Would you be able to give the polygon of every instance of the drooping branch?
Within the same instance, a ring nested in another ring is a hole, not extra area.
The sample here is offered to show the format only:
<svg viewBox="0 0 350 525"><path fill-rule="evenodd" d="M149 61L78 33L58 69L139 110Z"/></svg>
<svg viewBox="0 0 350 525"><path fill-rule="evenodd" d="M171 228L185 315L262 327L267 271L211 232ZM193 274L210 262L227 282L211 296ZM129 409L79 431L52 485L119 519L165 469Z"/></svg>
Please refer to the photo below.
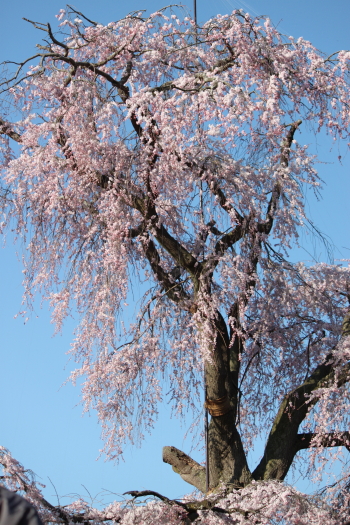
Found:
<svg viewBox="0 0 350 525"><path fill-rule="evenodd" d="M71 170L78 170L78 166L73 152L70 146L66 135L63 128L62 123L63 117L57 118L58 131L58 136L56 142L61 148L63 154L67 161L71 162Z"/></svg>
<svg viewBox="0 0 350 525"><path fill-rule="evenodd" d="M151 93L160 92L167 92L173 90L198 92L204 89L208 89L208 87L204 87L207 83L211 83L210 88L211 90L215 90L218 86L217 78L205 75L210 72L214 75L218 75L235 65L237 66L236 60L239 56L239 53L235 53L231 46L225 41L226 46L229 51L229 56L219 59L212 67L207 70L203 70L195 72L190 80L189 78L189 83L194 80L199 80L200 84L187 89L182 86L178 86L175 81L167 81L158 86L156 86L150 89ZM198 37L198 33L196 33L196 43L200 44ZM195 67L200 68L201 64L200 61ZM172 63L172 67L178 69L180 68ZM167 65L170 65L166 62L163 62Z"/></svg>
<svg viewBox="0 0 350 525"><path fill-rule="evenodd" d="M69 512L62 507L53 505L43 497L41 493L36 488L34 484L27 478L27 473L20 464L16 462L17 467L21 472L15 472L7 473L8 464L7 460L3 461L4 453L0 459L0 463L5 470L5 474L4 479L12 477L19 489L36 500L36 505L41 506L49 511L55 518L55 520L60 520L59 522L67 524L72 523L89 523L89 518L83 515L79 515Z"/></svg>
<svg viewBox="0 0 350 525"><path fill-rule="evenodd" d="M71 56L69 56L69 52L76 49L57 39L52 31L50 24L43 24L24 19L35 26L38 29L47 32L52 44L62 48L63 52L52 51L51 43L46 46L38 45L36 46L46 52L37 54L19 65L19 67L12 79L7 80L7 85L12 81L16 81L23 67L28 61L38 57L41 57L41 65L43 69L46 60L50 58L53 62L60 61L70 65L75 71L79 69L91 71L96 75L102 77L112 85L117 91L123 103L128 99L130 94L129 89L125 84L125 74L120 82L102 68L127 48L135 37L133 37L110 55L99 62L77 61ZM24 77L15 83L19 84L23 79L29 77Z"/></svg>
<svg viewBox="0 0 350 525"><path fill-rule="evenodd" d="M258 233L263 233L267 235L271 232L273 224L274 218L275 213L277 208L278 202L281 196L283 189L281 182L277 181L272 192L272 195L267 208L266 217L264 222L258 224L257 229ZM289 163L290 156L290 152L295 133L298 128L302 122L301 120L298 120L293 123L289 125L290 128L282 144L281 150L280 163L283 168L288 167Z"/></svg>
<svg viewBox="0 0 350 525"><path fill-rule="evenodd" d="M223 236L217 243L215 249L217 262L220 255L244 236L249 233L252 238L252 244L248 258L249 263L249 267L246 271L246 279L244 291L240 293L235 302L231 307L229 312L229 316L234 323L236 331L240 329L240 308L246 306L256 286L256 274L261 248L261 241L259 233L265 233L267 236L271 231L278 201L280 197L282 190L279 182L277 182L268 206L266 214L266 219L263 225L259 224L254 232L254 224L250 227L253 222L251 217L244 219L242 216L239 223L234 230ZM230 358L230 368L231 380L235 381L236 389L236 402L237 404L238 382L238 376L240 367L239 354L243 348L243 342L241 336L235 334L234 341L229 350ZM301 119L291 124L282 145L280 162L283 167L287 167L289 162L290 150L295 132L301 124ZM231 338L234 336L231 325Z"/></svg>
<svg viewBox="0 0 350 525"><path fill-rule="evenodd" d="M234 211L237 221L237 226L229 232L223 235L216 243L213 255L208 257L206 263L212 267L216 267L222 255L230 248L244 237L249 231L250 224L252 229L251 233L253 236L253 245L255 236L254 234L252 217L243 217L227 200L225 194L216 181L209 183L210 190L217 196L219 203L223 210L229 213ZM278 202L282 192L282 186L279 180L275 185L267 208L265 222L256 224L256 233L263 233L267 236L271 231ZM281 150L280 163L282 167L286 168L289 164L290 150L296 131L303 121L299 120L289 125L290 128L282 144ZM253 265L255 271L258 261L257 259ZM254 253L256 251L253 246ZM255 259L256 253L253 258Z"/></svg>
<svg viewBox="0 0 350 525"><path fill-rule="evenodd" d="M190 501L182 502L178 500L172 500L155 491L149 490L144 490L142 491L129 491L124 493L124 495L129 495L136 499L137 498L152 496L157 498L170 506L176 506L180 507L188 512L187 519L191 522L195 521L199 516L198 511L207 511L211 510L213 513L224 514L230 514L237 513L248 519L249 515L258 512L255 510L245 510L236 507L227 509L222 508L217 506L217 504L223 497L222 493L217 497L213 497L212 495L208 498L201 500Z"/></svg>

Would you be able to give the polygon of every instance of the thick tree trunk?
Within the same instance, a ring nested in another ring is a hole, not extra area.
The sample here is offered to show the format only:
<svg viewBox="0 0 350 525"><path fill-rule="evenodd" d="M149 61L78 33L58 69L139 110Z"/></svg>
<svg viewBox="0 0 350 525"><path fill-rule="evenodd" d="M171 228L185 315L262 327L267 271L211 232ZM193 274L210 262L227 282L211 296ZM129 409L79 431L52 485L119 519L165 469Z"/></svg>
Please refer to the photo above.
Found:
<svg viewBox="0 0 350 525"><path fill-rule="evenodd" d="M226 325L222 317L218 312L216 324L217 333L215 350L213 356L213 362L205 364L205 372L207 407L211 416L208 435L209 488L213 490L222 483L243 486L249 483L252 479L247 463L245 454L239 433L236 427L236 420L238 396L238 385L240 341L237 337L231 346Z"/></svg>
<svg viewBox="0 0 350 525"><path fill-rule="evenodd" d="M213 355L213 361L205 363L206 405L211 416L208 435L209 491L215 491L222 483L242 487L250 483L253 478L247 464L246 457L236 423L239 363L238 355L240 350L240 342L238 338L231 347L226 325L221 315L217 312L216 329L217 333ZM205 493L205 469L186 455L174 447L163 447L163 460L172 465L174 470L180 474L183 479Z"/></svg>
<svg viewBox="0 0 350 525"><path fill-rule="evenodd" d="M208 457L209 469L209 491L215 491L221 484L230 485L237 488L245 486L250 483L253 479L248 467L240 436L234 423L232 415L232 410L226 414L221 416L211 418L209 429ZM174 471L180 475L185 481L191 484L204 493L206 492L206 469L181 451L174 447L168 446L163 448L163 461L171 465Z"/></svg>
<svg viewBox="0 0 350 525"><path fill-rule="evenodd" d="M216 417L212 417L210 422L208 439L209 439L208 447L209 479L209 490L214 490L223 483L227 485L229 484L236 487L242 487L250 483L252 478L247 462L240 436L234 423L232 411L224 415Z"/></svg>

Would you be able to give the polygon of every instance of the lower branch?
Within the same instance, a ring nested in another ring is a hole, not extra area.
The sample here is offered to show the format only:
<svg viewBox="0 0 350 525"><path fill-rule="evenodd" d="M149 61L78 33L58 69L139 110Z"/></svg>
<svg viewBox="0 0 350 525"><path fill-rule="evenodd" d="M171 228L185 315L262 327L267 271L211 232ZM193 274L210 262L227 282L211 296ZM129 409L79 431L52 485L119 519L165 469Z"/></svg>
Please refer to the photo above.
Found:
<svg viewBox="0 0 350 525"><path fill-rule="evenodd" d="M244 516L246 520L253 511L248 511L238 508L224 509L215 505L224 498L222 494L217 498L213 498L196 501L192 501L182 502L178 500L172 500L164 496L157 492L149 490L142 491L130 491L123 494L126 495L131 495L134 499L147 496L153 496L159 499L163 502L171 506L178 506L188 512L187 517L186 524L195 521L199 516L198 511L211 511L218 514L230 514L237 513ZM164 447L167 448L175 448L173 447Z"/></svg>
<svg viewBox="0 0 350 525"><path fill-rule="evenodd" d="M174 471L180 475L184 481L194 486L204 494L206 491L206 472L205 468L192 459L186 454L175 447L171 446L163 447L163 461L171 465Z"/></svg>
<svg viewBox="0 0 350 525"><path fill-rule="evenodd" d="M166 497L155 491L149 490L144 490L142 491L129 491L122 494L125 495L130 495L135 499L140 497L153 496L170 505L176 505L186 509L187 511L187 506L183 503L177 500L172 500Z"/></svg>

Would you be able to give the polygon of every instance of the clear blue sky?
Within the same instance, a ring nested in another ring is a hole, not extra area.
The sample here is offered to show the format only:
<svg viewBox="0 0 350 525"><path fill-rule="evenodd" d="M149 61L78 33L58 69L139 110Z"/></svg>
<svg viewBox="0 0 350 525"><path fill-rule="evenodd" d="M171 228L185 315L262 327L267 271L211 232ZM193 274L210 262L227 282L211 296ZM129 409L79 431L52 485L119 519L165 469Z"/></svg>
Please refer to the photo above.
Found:
<svg viewBox="0 0 350 525"><path fill-rule="evenodd" d="M83 484L94 497L104 489L117 493L146 488L156 490L170 497L178 497L189 491L189 487L161 459L162 445L174 445L189 452L190 443L183 443L182 437L186 427L180 428L178 421L170 419L170 408L164 405L155 433L146 439L141 449L127 448L125 462L116 466L101 459L96 461L101 445L99 427L94 413L82 415L82 408L79 404L79 389L68 385L60 387L69 374L72 364L68 362L65 353L69 348L75 321L69 323L61 336L52 338L53 328L46 305L41 310L39 302L35 313L26 325L21 318L12 318L21 308L21 265L16 255L16 249L10 242L1 252L0 294L1 362L0 403L0 444L9 448L17 459L35 472L47 486L44 494L55 504L55 492L48 479L50 478L60 496L75 494L87 495ZM203 21L219 13L227 13L236 8L243 8L251 14L267 14L285 35L302 36L327 53L350 48L349 28L350 24L350 0L323 1L319 0L251 0L247 3L239 0L197 0L198 22ZM312 196L308 197L308 210L315 222L335 242L335 258L350 257L349 221L349 197L350 193L349 158L342 150L343 165L337 161L338 149L330 153L329 144L320 139L317 151L324 164L320 165L320 172L327 185L324 192L324 199L318 202ZM34 46L43 36L22 19L23 17L42 22L55 21L54 15L66 5L59 0L2 0L0 30L0 60L20 60L34 53ZM130 0L126 2L107 0L75 0L74 7L92 19L104 23L121 18L131 11L146 8L150 13L165 5L164 0ZM305 249L318 255L322 248L317 246L315 253L309 238L303 238ZM302 250L293 254L307 260L311 258ZM192 0L186 3L192 13ZM68 499L61 499L61 503L68 504Z"/></svg>

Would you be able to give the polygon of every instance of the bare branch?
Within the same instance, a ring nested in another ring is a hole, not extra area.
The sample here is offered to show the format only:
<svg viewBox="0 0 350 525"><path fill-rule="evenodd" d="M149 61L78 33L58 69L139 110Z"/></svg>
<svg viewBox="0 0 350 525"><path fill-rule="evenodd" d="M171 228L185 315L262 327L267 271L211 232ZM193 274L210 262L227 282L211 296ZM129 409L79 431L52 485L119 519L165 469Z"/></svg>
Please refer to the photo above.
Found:
<svg viewBox="0 0 350 525"><path fill-rule="evenodd" d="M279 180L275 185L272 194L267 210L265 222L263 223L259 223L257 227L257 231L261 233L269 234L271 231L273 225L274 217L277 208L277 204L282 193L282 186ZM287 167L289 163L291 145L294 138L294 135L299 126L300 126L303 121L299 120L289 125L290 128L282 144L281 151L280 163L282 167Z"/></svg>
<svg viewBox="0 0 350 525"><path fill-rule="evenodd" d="M48 29L43 28L45 27L39 27L42 26L46 26L47 28L47 24L45 24L40 22L36 22L31 20L24 17L21 18L25 21L26 21L31 24L36 28L45 32L48 32Z"/></svg>
<svg viewBox="0 0 350 525"><path fill-rule="evenodd" d="M71 5L67 4L67 7L73 12L77 14L83 18L88 22L95 26L99 25L98 24L98 23L91 20L87 18L84 14L79 11L75 10Z"/></svg>
<svg viewBox="0 0 350 525"><path fill-rule="evenodd" d="M206 479L205 468L192 459L186 454L175 447L171 446L163 447L163 461L171 465L174 471L180 475L184 480L194 486L204 494L206 490Z"/></svg>
<svg viewBox="0 0 350 525"><path fill-rule="evenodd" d="M65 50L65 56L67 56L69 52L70 48L64 43L57 40L53 34L52 31L50 24L48 22L47 27L48 28L47 30L51 39L53 43L61 47Z"/></svg>

